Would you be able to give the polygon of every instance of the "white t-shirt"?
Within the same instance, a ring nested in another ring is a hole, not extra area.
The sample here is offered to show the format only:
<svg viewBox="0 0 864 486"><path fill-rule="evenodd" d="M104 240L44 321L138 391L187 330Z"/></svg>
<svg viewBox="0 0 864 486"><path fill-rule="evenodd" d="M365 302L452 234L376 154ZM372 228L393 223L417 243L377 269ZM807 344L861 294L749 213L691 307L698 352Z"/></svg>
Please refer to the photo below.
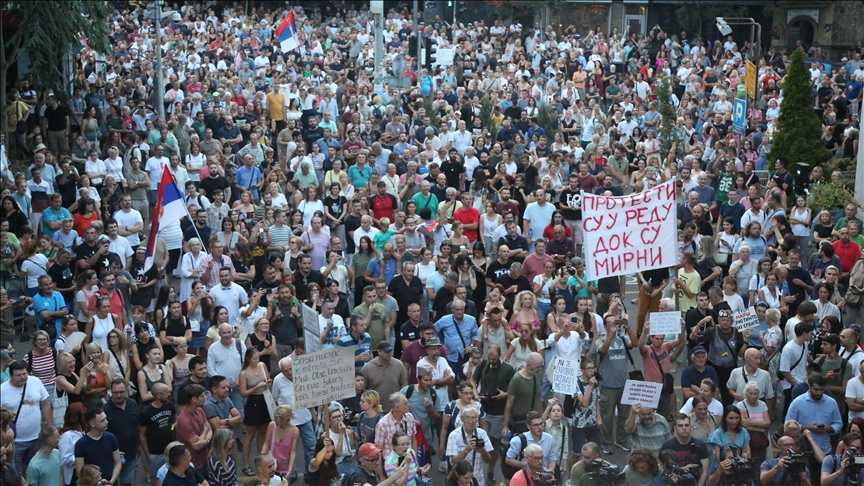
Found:
<svg viewBox="0 0 864 486"><path fill-rule="evenodd" d="M0 406L14 412L18 410L23 398L23 404L17 417L15 442L27 442L37 439L41 428L41 402L49 398L46 388L38 378L29 375L26 387L14 387L9 380L0 385Z"/></svg>
<svg viewBox="0 0 864 486"><path fill-rule="evenodd" d="M116 221L117 221L118 227L130 227L134 226L139 222L143 223L143 219L139 211L132 209L127 213L119 209L113 216ZM128 241L129 245L134 246L140 245L139 233L134 233L129 236L125 237Z"/></svg>
<svg viewBox="0 0 864 486"><path fill-rule="evenodd" d="M712 399L711 403L708 406L708 413L712 415L723 416L723 403L715 399ZM693 410L692 404L693 396L685 402L684 406L680 409L680 413L689 415Z"/></svg>
<svg viewBox="0 0 864 486"><path fill-rule="evenodd" d="M164 168L170 164L169 160L163 156L160 160L154 157L152 157L147 160L145 167L145 171L148 173L151 191L158 191L158 185L161 181Z"/></svg>
<svg viewBox="0 0 864 486"><path fill-rule="evenodd" d="M806 381L807 354L810 343L806 343L802 346L791 340L784 346L781 357L779 371L784 372L790 372L793 378L799 383ZM781 385L784 390L792 388L792 384L783 378Z"/></svg>
<svg viewBox="0 0 864 486"><path fill-rule="evenodd" d="M846 391L845 398L864 399L864 385L859 378L848 380ZM864 418L864 411L855 412L855 411L849 410L849 416L850 420L854 418Z"/></svg>
<svg viewBox="0 0 864 486"><path fill-rule="evenodd" d="M864 352L860 348L856 346L856 349L851 353L847 352L844 347L840 349L840 353L841 358L846 359L848 363L852 370L852 374L853 378L857 378L860 373L860 364L864 358Z"/></svg>
<svg viewBox="0 0 864 486"><path fill-rule="evenodd" d="M334 322L330 332L324 342L322 342L322 349L330 349L336 347L336 342L347 333L342 316L335 314L330 319ZM328 319L319 314L318 318L319 324L319 332L322 333L327 329Z"/></svg>

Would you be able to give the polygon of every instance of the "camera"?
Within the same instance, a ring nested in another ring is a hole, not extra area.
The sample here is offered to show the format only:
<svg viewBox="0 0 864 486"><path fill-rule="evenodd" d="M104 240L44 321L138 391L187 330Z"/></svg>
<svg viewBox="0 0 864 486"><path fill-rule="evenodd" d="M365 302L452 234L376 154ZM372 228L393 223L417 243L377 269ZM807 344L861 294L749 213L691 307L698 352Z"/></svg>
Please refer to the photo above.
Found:
<svg viewBox="0 0 864 486"><path fill-rule="evenodd" d="M847 484L854 485L859 484L861 471L864 466L864 453L856 447L849 447L846 451L845 455L849 460L849 464L846 469L847 479Z"/></svg>
<svg viewBox="0 0 864 486"><path fill-rule="evenodd" d="M624 475L620 470L618 466L599 458L585 464L585 467L587 483L600 486L617 486L622 485L625 481Z"/></svg>
<svg viewBox="0 0 864 486"><path fill-rule="evenodd" d="M732 479L732 484L749 484L753 477L753 470L747 458L737 455L736 455L730 458L731 464L731 470L730 475Z"/></svg>
<svg viewBox="0 0 864 486"><path fill-rule="evenodd" d="M541 471L537 474L537 478L534 479L533 484L537 486L557 486L557 481L552 471Z"/></svg>
<svg viewBox="0 0 864 486"><path fill-rule="evenodd" d="M811 451L799 451L797 452L787 448L786 455L788 469L791 474L798 474L804 471L810 460L815 454Z"/></svg>
<svg viewBox="0 0 864 486"><path fill-rule="evenodd" d="M689 471L684 469L673 463L667 463L664 469L663 475L667 484L678 486L696 486L697 482L693 475Z"/></svg>
<svg viewBox="0 0 864 486"><path fill-rule="evenodd" d="M475 443L476 447L481 448L485 447L485 440L481 438L477 437L475 437Z"/></svg>
<svg viewBox="0 0 864 486"><path fill-rule="evenodd" d="M569 266L567 267L567 271L570 275L574 275L575 277L576 271L575 267L571 266Z"/></svg>

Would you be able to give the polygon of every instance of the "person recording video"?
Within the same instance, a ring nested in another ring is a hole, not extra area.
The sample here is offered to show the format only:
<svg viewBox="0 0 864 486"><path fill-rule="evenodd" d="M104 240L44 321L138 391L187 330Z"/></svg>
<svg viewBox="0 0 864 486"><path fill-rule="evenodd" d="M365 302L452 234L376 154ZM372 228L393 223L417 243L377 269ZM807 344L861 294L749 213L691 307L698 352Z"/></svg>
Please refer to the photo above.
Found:
<svg viewBox="0 0 864 486"><path fill-rule="evenodd" d="M753 479L753 472L748 460L743 455L740 448L732 444L724 446L721 450L720 456L723 460L720 463L720 467L709 477L708 486L755 486Z"/></svg>

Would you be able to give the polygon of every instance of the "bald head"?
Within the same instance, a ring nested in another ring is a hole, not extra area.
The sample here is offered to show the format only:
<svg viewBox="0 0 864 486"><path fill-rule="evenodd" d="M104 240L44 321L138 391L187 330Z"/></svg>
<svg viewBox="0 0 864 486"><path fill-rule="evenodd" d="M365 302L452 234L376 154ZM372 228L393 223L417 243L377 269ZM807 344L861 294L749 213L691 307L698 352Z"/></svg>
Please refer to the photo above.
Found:
<svg viewBox="0 0 864 486"><path fill-rule="evenodd" d="M532 352L527 358L526 363L528 365L534 366L538 365L542 366L544 362L544 359L542 355L536 352Z"/></svg>

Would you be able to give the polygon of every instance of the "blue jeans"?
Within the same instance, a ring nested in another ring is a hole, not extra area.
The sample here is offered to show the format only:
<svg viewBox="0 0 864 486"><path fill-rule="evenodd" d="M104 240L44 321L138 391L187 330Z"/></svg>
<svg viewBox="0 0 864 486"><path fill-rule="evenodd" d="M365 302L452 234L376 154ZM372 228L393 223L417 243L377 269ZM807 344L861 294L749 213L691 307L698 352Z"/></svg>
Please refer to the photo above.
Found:
<svg viewBox="0 0 864 486"><path fill-rule="evenodd" d="M305 463L304 470L306 476L310 475L308 469L309 463L314 456L314 452L316 441L314 427L312 421L309 421L305 423L297 426L300 434L300 439L303 447Z"/></svg>
<svg viewBox="0 0 864 486"><path fill-rule="evenodd" d="M546 322L546 317L551 311L551 303L542 302L538 300L535 307L538 313L541 324L541 330Z"/></svg>
<svg viewBox="0 0 864 486"><path fill-rule="evenodd" d="M157 479L157 473L162 466L166 463L166 460L164 454L149 454L149 468L151 479L151 485L155 486Z"/></svg>
<svg viewBox="0 0 864 486"><path fill-rule="evenodd" d="M229 397L233 403L235 408L237 409L241 416L244 416L244 399L241 394L239 388L233 388L229 390Z"/></svg>

